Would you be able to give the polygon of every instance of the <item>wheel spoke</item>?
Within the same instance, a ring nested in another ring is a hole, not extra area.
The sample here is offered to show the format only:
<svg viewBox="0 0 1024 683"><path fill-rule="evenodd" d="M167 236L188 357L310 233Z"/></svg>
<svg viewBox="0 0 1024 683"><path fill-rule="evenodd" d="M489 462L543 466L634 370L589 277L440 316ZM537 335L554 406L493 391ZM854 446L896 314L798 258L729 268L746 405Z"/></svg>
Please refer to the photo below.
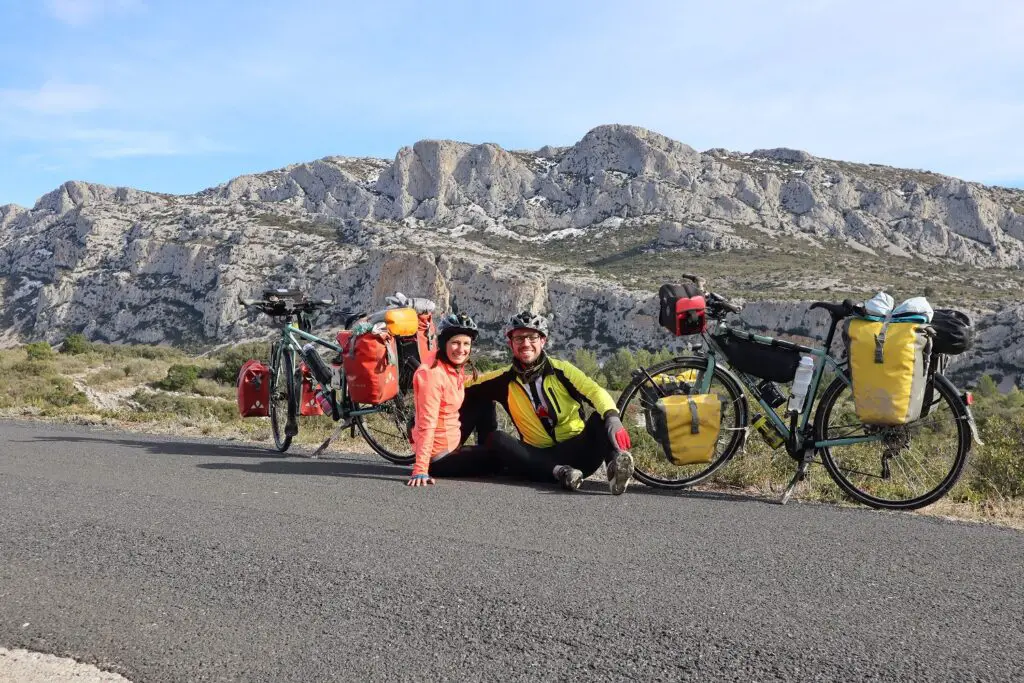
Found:
<svg viewBox="0 0 1024 683"><path fill-rule="evenodd" d="M877 434L880 439L822 448L823 462L836 483L854 499L872 506L896 509L915 509L936 501L955 483L966 461L970 443L964 422L965 410L955 389L943 378L937 377L934 384L936 398L927 417L909 424L890 427L869 427L850 424L855 412L851 389L842 379L837 379L825 392L815 418L816 439L822 440L824 434L830 440L852 436L851 430ZM888 466L889 476L870 474L874 469Z"/></svg>
<svg viewBox="0 0 1024 683"><path fill-rule="evenodd" d="M745 400L737 384L719 368L715 369L708 392L718 396L722 404L721 428L710 462L685 465L676 465L667 458L664 448L651 433L651 410L662 395L689 395L695 393L695 387L700 385L706 367L705 360L698 358L686 358L666 362L648 369L647 375L639 374L620 396L618 406L621 418L630 435L637 479L652 486L667 488L679 488L691 485L708 477L726 462L738 450L744 439L747 417Z"/></svg>

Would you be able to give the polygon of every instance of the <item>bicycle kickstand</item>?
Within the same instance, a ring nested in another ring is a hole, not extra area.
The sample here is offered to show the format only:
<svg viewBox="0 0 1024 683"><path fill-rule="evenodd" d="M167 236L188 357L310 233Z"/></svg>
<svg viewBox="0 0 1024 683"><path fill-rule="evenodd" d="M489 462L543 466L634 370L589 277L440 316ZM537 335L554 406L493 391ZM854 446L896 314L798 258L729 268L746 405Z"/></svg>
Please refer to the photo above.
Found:
<svg viewBox="0 0 1024 683"><path fill-rule="evenodd" d="M814 459L815 451L812 445L804 448L795 473L783 493L779 501L780 505L785 505L790 499L797 485L806 479L809 468Z"/></svg>
<svg viewBox="0 0 1024 683"><path fill-rule="evenodd" d="M315 459L322 453L323 453L334 438L336 438L341 431L353 424L352 419L348 419L344 420L339 420L337 426L333 429L331 433L310 456Z"/></svg>

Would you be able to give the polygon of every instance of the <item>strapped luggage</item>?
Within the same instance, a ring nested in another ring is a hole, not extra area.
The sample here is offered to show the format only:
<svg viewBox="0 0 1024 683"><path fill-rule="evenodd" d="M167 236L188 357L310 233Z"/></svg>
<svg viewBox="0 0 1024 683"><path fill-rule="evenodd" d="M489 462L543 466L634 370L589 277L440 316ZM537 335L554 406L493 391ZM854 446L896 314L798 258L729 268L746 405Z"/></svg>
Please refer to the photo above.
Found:
<svg viewBox="0 0 1024 683"><path fill-rule="evenodd" d="M866 424L891 426L910 423L921 417L929 375L928 369L931 353L931 329L921 322L905 322L857 318L847 321L844 330L844 338L847 348L855 409L858 419Z"/></svg>
<svg viewBox="0 0 1024 683"><path fill-rule="evenodd" d="M662 285L659 291L659 323L677 336L700 334L705 331L707 326L706 313L706 301L701 291L696 285L688 283Z"/></svg>
<svg viewBox="0 0 1024 683"><path fill-rule="evenodd" d="M364 404L378 404L394 398L398 392L398 376L397 353L395 338L389 334L378 334L371 331L353 336L344 355L343 363L349 396L353 402Z"/></svg>
<svg viewBox="0 0 1024 683"><path fill-rule="evenodd" d="M974 346L974 328L971 319L967 314L957 310L947 309L936 309L930 324L935 332L932 350L934 354L956 355L966 352Z"/></svg>
<svg viewBox="0 0 1024 683"><path fill-rule="evenodd" d="M241 367L237 382L237 403L239 411L241 417L264 417L269 415L270 391L270 370L265 364L258 360L253 359L248 361Z"/></svg>
<svg viewBox="0 0 1024 683"><path fill-rule="evenodd" d="M666 458L671 464L679 466L712 462L716 443L720 432L721 424L722 402L716 394L701 394L697 395L675 395L659 398L652 407L645 411L648 431L662 447Z"/></svg>
<svg viewBox="0 0 1024 683"><path fill-rule="evenodd" d="M418 317L415 309L409 307L388 309L384 313L384 320L391 335L398 337L403 337L415 335L418 329Z"/></svg>

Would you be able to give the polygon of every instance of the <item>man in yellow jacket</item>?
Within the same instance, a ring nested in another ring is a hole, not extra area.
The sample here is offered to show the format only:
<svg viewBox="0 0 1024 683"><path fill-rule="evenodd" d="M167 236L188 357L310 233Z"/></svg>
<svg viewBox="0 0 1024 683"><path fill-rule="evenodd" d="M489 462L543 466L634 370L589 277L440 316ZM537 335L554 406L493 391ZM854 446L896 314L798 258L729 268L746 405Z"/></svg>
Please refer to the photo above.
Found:
<svg viewBox="0 0 1024 683"><path fill-rule="evenodd" d="M466 386L461 418L464 438L476 427L479 440L500 457L511 474L542 482L558 482L567 490L577 490L583 480L605 463L611 492L617 496L625 491L634 469L628 432L623 428L614 402L607 391L569 362L549 357L545 352L549 326L546 318L525 310L511 318L505 332L514 359L510 366L484 374ZM510 416L519 434L519 439L496 430L495 403L500 403ZM584 404L593 407L595 413L584 419Z"/></svg>

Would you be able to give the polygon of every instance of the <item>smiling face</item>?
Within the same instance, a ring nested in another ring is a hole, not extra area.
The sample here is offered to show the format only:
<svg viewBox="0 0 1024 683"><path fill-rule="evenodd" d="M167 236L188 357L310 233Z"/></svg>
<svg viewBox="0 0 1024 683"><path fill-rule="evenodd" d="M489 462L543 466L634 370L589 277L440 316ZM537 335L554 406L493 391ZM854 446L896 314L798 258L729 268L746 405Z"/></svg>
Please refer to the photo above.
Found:
<svg viewBox="0 0 1024 683"><path fill-rule="evenodd" d="M472 338L468 335L462 334L458 334L451 337L445 344L445 350L446 356L452 365L457 367L466 363L469 358L472 346Z"/></svg>
<svg viewBox="0 0 1024 683"><path fill-rule="evenodd" d="M529 328L518 328L508 334L509 344L514 358L524 365L529 365L538 359L543 351L547 339L537 331Z"/></svg>

